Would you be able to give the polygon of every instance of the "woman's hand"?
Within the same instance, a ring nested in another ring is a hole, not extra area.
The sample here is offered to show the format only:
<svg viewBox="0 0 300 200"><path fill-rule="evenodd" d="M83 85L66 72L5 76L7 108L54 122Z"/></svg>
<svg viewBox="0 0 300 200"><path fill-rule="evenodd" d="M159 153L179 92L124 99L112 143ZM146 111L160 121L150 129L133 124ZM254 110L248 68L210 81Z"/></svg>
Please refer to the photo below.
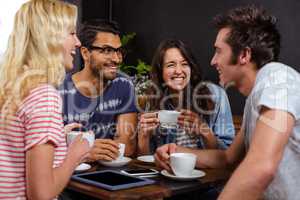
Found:
<svg viewBox="0 0 300 200"><path fill-rule="evenodd" d="M150 136L150 135L153 131L153 130L157 128L159 124L159 120L157 116L157 112L147 112L149 113L144 113L140 115L139 124L139 133L145 136Z"/></svg>
<svg viewBox="0 0 300 200"><path fill-rule="evenodd" d="M67 134L73 130L71 129L77 128L81 128L82 126L82 124L74 122L75 123L71 123L64 126L64 130L65 134Z"/></svg>
<svg viewBox="0 0 300 200"><path fill-rule="evenodd" d="M190 133L198 135L202 135L202 130L206 128L209 129L208 125L201 119L199 115L189 110L185 110L183 109L180 111L181 113L178 118L178 124L188 132L186 133Z"/></svg>
<svg viewBox="0 0 300 200"><path fill-rule="evenodd" d="M138 144L137 151L139 155L145 155L150 153L150 147L149 140L150 142L150 137L154 132L154 130L158 127L159 123L159 121L157 115L158 115L157 112L149 112L147 113L143 113L139 116L138 131Z"/></svg>
<svg viewBox="0 0 300 200"><path fill-rule="evenodd" d="M185 129L188 134L194 134L202 137L206 149L214 149L218 147L217 139L213 132L208 125L208 124L203 121L199 115L189 110L181 110L181 114L178 118L178 124Z"/></svg>
<svg viewBox="0 0 300 200"><path fill-rule="evenodd" d="M86 159L89 154L87 153L91 150L90 149L88 141L85 139L84 139L82 135L78 135L68 146L68 154L70 154L70 156L74 158L80 162L82 162ZM74 122L75 123L71 123L64 126L64 131L66 136L75 128L81 128L82 126L82 124ZM86 144L87 142L88 146L86 146L85 142ZM90 134L95 134L91 132Z"/></svg>
<svg viewBox="0 0 300 200"><path fill-rule="evenodd" d="M72 157L73 158L79 163L83 162L83 161L89 154L89 152L91 148L89 145L89 142L85 139L84 139L82 134L77 135L75 138L70 144L68 147L68 156Z"/></svg>

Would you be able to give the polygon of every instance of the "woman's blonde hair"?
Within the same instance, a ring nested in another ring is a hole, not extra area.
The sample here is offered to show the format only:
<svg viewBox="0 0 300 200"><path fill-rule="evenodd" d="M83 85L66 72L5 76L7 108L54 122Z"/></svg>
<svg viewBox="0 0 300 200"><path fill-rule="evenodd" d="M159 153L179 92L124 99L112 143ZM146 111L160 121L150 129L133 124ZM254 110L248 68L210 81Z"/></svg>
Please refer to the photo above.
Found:
<svg viewBox="0 0 300 200"><path fill-rule="evenodd" d="M19 105L32 89L42 84L50 84L56 87L61 83L65 75L63 52L63 44L66 37L71 31L75 31L77 16L77 10L76 6L57 0L33 0L24 3L15 15L13 30L9 38L7 50L4 55L2 63L0 67L0 105L1 113L12 114L16 112Z"/></svg>

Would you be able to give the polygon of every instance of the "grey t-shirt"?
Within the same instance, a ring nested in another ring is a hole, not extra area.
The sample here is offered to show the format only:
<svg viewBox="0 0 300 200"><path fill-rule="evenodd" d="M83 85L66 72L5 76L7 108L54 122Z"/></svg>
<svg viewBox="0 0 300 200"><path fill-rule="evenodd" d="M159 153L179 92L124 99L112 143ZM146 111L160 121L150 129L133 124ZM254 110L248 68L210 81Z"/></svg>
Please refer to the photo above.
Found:
<svg viewBox="0 0 300 200"><path fill-rule="evenodd" d="M290 67L281 63L272 62L264 66L259 70L254 87L247 99L244 111L243 126L242 124L245 134L245 142L246 148L248 151L252 135L254 131L261 107L264 106L273 109L283 110L291 114L295 120L295 125L293 129L287 145L286 145L282 159L280 163L275 177L264 193L264 198L268 200L294 200L299 199L300 195L299 186L300 188L300 74Z"/></svg>

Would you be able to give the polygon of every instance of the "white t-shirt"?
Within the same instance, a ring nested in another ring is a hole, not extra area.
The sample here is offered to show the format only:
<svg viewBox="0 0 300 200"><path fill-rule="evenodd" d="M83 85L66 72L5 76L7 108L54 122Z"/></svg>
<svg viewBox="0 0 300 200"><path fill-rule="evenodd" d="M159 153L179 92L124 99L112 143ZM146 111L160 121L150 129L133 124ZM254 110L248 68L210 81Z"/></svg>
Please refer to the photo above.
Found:
<svg viewBox="0 0 300 200"><path fill-rule="evenodd" d="M283 110L291 114L295 120L295 125L293 129L287 145L285 147L283 156L274 179L273 180L266 190L264 194L265 199L270 200L294 200L299 199L300 195L299 185L300 187L300 74L290 67L281 63L272 62L265 65L259 70L254 87L247 99L244 111L243 126L245 133L245 142L246 148L248 151L252 135L254 131L261 107L264 106L273 109Z"/></svg>

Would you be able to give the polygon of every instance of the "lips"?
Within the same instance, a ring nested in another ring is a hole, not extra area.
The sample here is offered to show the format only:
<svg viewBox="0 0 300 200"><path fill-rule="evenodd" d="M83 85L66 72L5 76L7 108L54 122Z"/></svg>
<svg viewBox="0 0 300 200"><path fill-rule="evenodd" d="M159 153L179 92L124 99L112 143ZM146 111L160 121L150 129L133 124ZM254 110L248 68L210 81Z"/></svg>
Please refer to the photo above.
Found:
<svg viewBox="0 0 300 200"><path fill-rule="evenodd" d="M219 81L220 85L224 87L225 83L224 84L223 74L220 68L217 67L216 69L217 69L219 76Z"/></svg>
<svg viewBox="0 0 300 200"><path fill-rule="evenodd" d="M105 64L104 66L106 70L112 71L115 72L118 70L118 66L114 64Z"/></svg>
<svg viewBox="0 0 300 200"><path fill-rule="evenodd" d="M76 51L75 50L71 50L70 55L70 59L71 57L73 61L74 59L74 58L76 55Z"/></svg>
<svg viewBox="0 0 300 200"><path fill-rule="evenodd" d="M183 85L185 82L185 77L171 77L170 81L173 82L174 85Z"/></svg>
<svg viewBox="0 0 300 200"><path fill-rule="evenodd" d="M184 77L171 77L171 80L180 81L184 80L186 78Z"/></svg>

